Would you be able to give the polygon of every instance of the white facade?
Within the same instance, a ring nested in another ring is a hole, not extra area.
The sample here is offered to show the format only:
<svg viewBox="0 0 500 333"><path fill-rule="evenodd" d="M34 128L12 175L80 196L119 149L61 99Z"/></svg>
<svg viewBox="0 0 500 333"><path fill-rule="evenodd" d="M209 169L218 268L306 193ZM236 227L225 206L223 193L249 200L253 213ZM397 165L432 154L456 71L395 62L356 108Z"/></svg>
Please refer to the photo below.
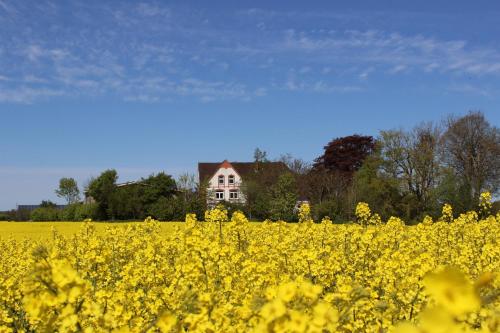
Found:
<svg viewBox="0 0 500 333"><path fill-rule="evenodd" d="M241 190L242 178L231 165L230 163L224 162L209 180L208 185L208 199L209 203L215 204L218 202L224 201L238 203L244 203L245 201L243 194Z"/></svg>

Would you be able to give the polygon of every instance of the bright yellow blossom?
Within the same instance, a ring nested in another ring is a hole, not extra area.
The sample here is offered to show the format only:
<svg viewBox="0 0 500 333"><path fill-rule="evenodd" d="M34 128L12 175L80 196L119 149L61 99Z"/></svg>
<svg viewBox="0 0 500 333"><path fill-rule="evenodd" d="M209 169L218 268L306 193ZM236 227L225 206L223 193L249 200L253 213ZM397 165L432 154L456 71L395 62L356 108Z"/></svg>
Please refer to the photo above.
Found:
<svg viewBox="0 0 500 333"><path fill-rule="evenodd" d="M227 211L222 206L206 212L204 222L198 222L194 214L187 214L185 224L163 224L150 218L142 223L112 224L105 228L93 222L72 225L79 228L74 234L62 234L57 226L43 242L32 238L14 239L0 231L0 332L301 332L314 333L337 332L401 332L411 333L470 332L491 333L500 331L500 215L467 212L453 219L451 206L445 210L446 217L433 221L429 216L416 226L407 225L397 216L384 221L365 204L359 204L356 214L358 223L334 224L326 216L320 224L275 222L251 223L242 212L234 211L229 222ZM303 206L301 222L310 222L310 211Z"/></svg>

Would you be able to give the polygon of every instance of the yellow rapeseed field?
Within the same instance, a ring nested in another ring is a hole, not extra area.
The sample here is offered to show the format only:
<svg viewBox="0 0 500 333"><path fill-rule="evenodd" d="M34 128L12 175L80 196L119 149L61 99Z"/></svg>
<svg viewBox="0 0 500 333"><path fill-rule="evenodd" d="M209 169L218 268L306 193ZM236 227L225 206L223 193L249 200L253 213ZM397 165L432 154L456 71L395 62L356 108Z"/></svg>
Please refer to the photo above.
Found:
<svg viewBox="0 0 500 333"><path fill-rule="evenodd" d="M53 232L56 231L60 235L68 237L72 236L77 233L81 227L81 223L69 222L0 222L0 237L21 240L28 238L32 240L50 240L53 236ZM125 228L132 224L137 224L143 222L99 222L94 224L96 233L100 234L105 232L108 228ZM169 222L160 224L161 233L170 233L177 226L183 225L183 222Z"/></svg>
<svg viewBox="0 0 500 333"><path fill-rule="evenodd" d="M394 217L385 222L364 203L356 208L357 222L335 226L327 217L320 223L312 222L307 204L301 207L299 224L288 224L281 221L250 224L242 213L236 212L229 218L225 209L217 208L206 212L205 222L198 222L194 215L187 215L185 223L167 224L148 219L144 222L112 225L89 222L81 223L77 232L69 232L75 224L57 223L44 239L24 238L15 233L15 223L0 225L0 332L325 332L395 332L399 333L500 332L500 216L487 215L487 208L453 218L452 207L445 207L442 218L435 222L428 216L417 226L406 226L401 219ZM22 224L20 229L37 228L42 224Z"/></svg>

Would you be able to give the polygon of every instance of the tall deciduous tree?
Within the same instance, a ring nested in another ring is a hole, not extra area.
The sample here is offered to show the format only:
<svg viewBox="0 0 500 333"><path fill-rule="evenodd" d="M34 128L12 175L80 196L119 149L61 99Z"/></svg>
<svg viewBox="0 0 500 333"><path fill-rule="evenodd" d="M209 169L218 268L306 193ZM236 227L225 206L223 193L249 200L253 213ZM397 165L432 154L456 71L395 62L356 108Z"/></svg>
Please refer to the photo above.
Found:
<svg viewBox="0 0 500 333"><path fill-rule="evenodd" d="M267 156L267 152L264 151L259 149L260 148L256 148L254 152L254 161L257 163L264 162L268 162Z"/></svg>
<svg viewBox="0 0 500 333"><path fill-rule="evenodd" d="M440 132L438 128L429 123L418 125L410 131L396 130L382 131L380 137L382 157L384 161L383 166L386 175L394 179L399 181L402 194L406 199L407 205L410 206L407 217L411 218L429 209L430 200L437 183L439 175L440 167L438 159Z"/></svg>
<svg viewBox="0 0 500 333"><path fill-rule="evenodd" d="M310 200L313 205L314 214L318 217L325 215L338 219L349 218L351 209L352 191L352 180L356 171L359 170L366 158L372 154L375 148L375 142L372 136L351 135L334 139L324 146L324 154L315 159L312 169L308 172L304 178L305 187L300 183L301 193Z"/></svg>
<svg viewBox="0 0 500 333"><path fill-rule="evenodd" d="M286 165L291 172L296 175L304 175L308 173L311 169L311 164L299 158L295 158L289 153L285 154L282 154L278 160L280 162L281 162Z"/></svg>
<svg viewBox="0 0 500 333"><path fill-rule="evenodd" d="M96 201L98 205L96 213L99 219L109 219L109 207L112 197L116 190L116 182L118 177L116 170L110 169L102 172L100 176L92 180L91 181L88 186L88 194Z"/></svg>
<svg viewBox="0 0 500 333"><path fill-rule="evenodd" d="M398 180L382 172L384 160L381 156L381 149L376 149L376 151L364 161L363 165L355 174L353 182L353 203L365 202L385 219L391 216L401 216L401 199L400 188ZM349 207L352 211L354 207Z"/></svg>
<svg viewBox="0 0 500 333"><path fill-rule="evenodd" d="M324 154L316 159L314 165L315 168L323 168L330 171L338 171L351 178L353 173L360 168L365 158L371 154L376 146L372 136L351 135L345 137L337 138L328 143L324 148Z"/></svg>
<svg viewBox="0 0 500 333"><path fill-rule="evenodd" d="M293 211L298 198L296 182L294 176L288 172L279 176L277 182L271 187L269 192L270 198L269 202L271 218L277 220L279 219L287 221L292 221L294 217L294 213Z"/></svg>
<svg viewBox="0 0 500 333"><path fill-rule="evenodd" d="M481 192L486 189L496 193L500 184L500 130L496 127L491 125L485 118L483 113L470 111L467 115L460 118L450 117L447 122L447 127L442 139L443 156L446 163L457 175L465 180L470 190L470 196L473 202L477 202Z"/></svg>
<svg viewBox="0 0 500 333"><path fill-rule="evenodd" d="M61 178L59 182L59 188L55 190L55 192L57 196L65 199L68 204L77 203L80 199L80 192L78 188L77 182L72 178Z"/></svg>
<svg viewBox="0 0 500 333"><path fill-rule="evenodd" d="M151 204L157 201L161 197L170 198L177 190L176 182L171 176L164 173L164 172L160 172L152 175L145 179L141 179L140 183L143 188L143 201L146 206Z"/></svg>

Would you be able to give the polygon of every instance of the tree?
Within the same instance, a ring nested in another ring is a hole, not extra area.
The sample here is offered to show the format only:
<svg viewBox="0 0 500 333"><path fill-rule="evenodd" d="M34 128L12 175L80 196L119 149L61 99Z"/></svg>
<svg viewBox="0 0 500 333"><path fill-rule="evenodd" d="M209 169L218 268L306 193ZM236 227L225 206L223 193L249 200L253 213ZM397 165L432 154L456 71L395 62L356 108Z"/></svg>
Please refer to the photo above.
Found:
<svg viewBox="0 0 500 333"><path fill-rule="evenodd" d="M179 198L174 198L168 199L170 198L160 197L154 204L149 207L148 214L159 220L166 221L180 221L185 216L184 213L183 205Z"/></svg>
<svg viewBox="0 0 500 333"><path fill-rule="evenodd" d="M88 204L80 204L76 206L76 210L74 213L74 217L75 221L82 221L86 219L97 219L98 205L97 203L90 203Z"/></svg>
<svg viewBox="0 0 500 333"><path fill-rule="evenodd" d="M57 206L56 204L48 200L43 200L45 201L42 201L38 208L37 208L31 212L30 217L31 221L56 221L60 219L60 211L58 211Z"/></svg>
<svg viewBox="0 0 500 333"><path fill-rule="evenodd" d="M267 158L267 152L264 151L259 149L260 148L256 148L254 152L254 159L255 167L255 171L259 171L261 168L262 164L269 162L269 161Z"/></svg>
<svg viewBox="0 0 500 333"><path fill-rule="evenodd" d="M473 202L477 203L481 192L487 189L492 193L496 193L500 185L500 130L496 127L491 125L485 118L482 112L470 112L461 118L451 117L447 120L447 127L442 139L442 147L443 159L448 167L452 169L456 175L463 178L468 185L470 190L469 194Z"/></svg>
<svg viewBox="0 0 500 333"><path fill-rule="evenodd" d="M299 190L301 195L309 199L313 204L319 204L332 199L339 200L345 195L351 179L346 178L344 174L338 171L330 171L321 166L317 166L305 175L299 179Z"/></svg>
<svg viewBox="0 0 500 333"><path fill-rule="evenodd" d="M370 136L352 135L350 136L336 138L329 142L324 148L324 153L314 160L313 166L302 176L298 178L299 189L301 196L308 198L312 205L313 213L317 219L327 215L338 220L350 218L352 211L352 200L354 197L352 191L352 180L355 173L362 166L365 159L373 153L375 146L374 138Z"/></svg>
<svg viewBox="0 0 500 333"><path fill-rule="evenodd" d="M116 181L118 177L116 170L110 169L102 172L100 176L90 181L88 188L88 194L95 200L97 204L97 208L96 215L98 219L107 220L111 215L109 210L112 197L116 190Z"/></svg>
<svg viewBox="0 0 500 333"><path fill-rule="evenodd" d="M179 190L184 191L191 192L196 190L198 184L196 180L196 176L193 174L189 173L185 173L181 174L177 179L176 183Z"/></svg>
<svg viewBox="0 0 500 333"><path fill-rule="evenodd" d="M245 212L252 219L264 219L269 217L269 209L270 211L269 201L270 189L275 185L282 174L290 172L285 164L280 162L271 162L266 159L264 159L259 162L255 162L253 171L246 175L241 189L244 195L246 203L245 204L246 207Z"/></svg>
<svg viewBox="0 0 500 333"><path fill-rule="evenodd" d="M314 164L314 169L323 168L329 171L338 171L344 174L347 178L351 178L354 172L360 168L365 158L371 154L375 147L375 143L373 137L369 136L352 135L344 137L337 138L328 143L324 148L324 154L317 158Z"/></svg>
<svg viewBox="0 0 500 333"><path fill-rule="evenodd" d="M477 202L474 202L470 194L471 193L469 184L461 177L455 173L453 169L447 167L443 167L441 173L439 183L436 189L436 204L439 208L434 216L438 217L441 213L441 207L445 204L450 204L456 213L466 212L467 211L476 208Z"/></svg>
<svg viewBox="0 0 500 333"><path fill-rule="evenodd" d="M401 216L401 196L399 192L399 181L386 173L382 172L384 161L381 155L380 149L376 149L376 151L364 161L363 166L355 173L353 181L354 202L367 202L373 211L380 214L382 218L387 219L391 216ZM354 208L352 206L348 208L352 211Z"/></svg>
<svg viewBox="0 0 500 333"><path fill-rule="evenodd" d="M53 202L49 200L42 200L39 206L41 208L53 208L55 209L57 207L56 203Z"/></svg>
<svg viewBox="0 0 500 333"><path fill-rule="evenodd" d="M264 151L259 149L260 148L256 148L254 152L254 161L257 163L264 162L268 162L267 156L267 152Z"/></svg>
<svg viewBox="0 0 500 333"><path fill-rule="evenodd" d="M153 174L146 178L142 178L138 181L122 184L115 189L109 199L108 204L108 214L114 218L123 220L138 219L144 219L149 215L153 215L150 208L155 205L160 199L164 200L172 200L177 191L175 180L169 175L161 172L157 174Z"/></svg>
<svg viewBox="0 0 500 333"><path fill-rule="evenodd" d="M160 197L168 198L172 197L177 191L177 186L175 180L171 176L166 174L163 172L158 172L160 173L150 175L147 179L142 179L137 183L142 187L143 202L145 206L150 205L157 201Z"/></svg>
<svg viewBox="0 0 500 333"><path fill-rule="evenodd" d="M177 195L181 198L182 208L182 213L181 219L184 219L185 215L189 213L195 213L201 217L206 209L206 188L207 188L206 184L200 184L196 181L196 177L194 174L184 173L179 176L177 180L177 187L180 194Z"/></svg>
<svg viewBox="0 0 500 333"><path fill-rule="evenodd" d="M415 126L411 131L395 130L381 131L379 142L383 161L382 168L386 176L391 178L399 183L401 193L407 206L406 213L406 218L413 218L432 209L430 206L433 204L433 195L439 178L440 170L440 165L438 157L440 134L440 130L430 123Z"/></svg>
<svg viewBox="0 0 500 333"><path fill-rule="evenodd" d="M276 183L270 189L270 198L269 202L271 218L275 220L280 220L291 221L295 219L294 208L298 197L297 192L297 188L294 176L290 172L280 175Z"/></svg>
<svg viewBox="0 0 500 333"><path fill-rule="evenodd" d="M144 199L144 187L139 183L132 183L117 187L110 197L108 204L108 215L112 217L112 219L129 220L134 220L146 218Z"/></svg>
<svg viewBox="0 0 500 333"><path fill-rule="evenodd" d="M66 200L67 204L77 203L80 199L80 192L78 188L77 183L73 178L61 178L59 182L59 187L55 192L58 197L63 198Z"/></svg>
<svg viewBox="0 0 500 333"><path fill-rule="evenodd" d="M290 171L296 175L303 175L308 173L311 169L311 164L299 158L295 158L290 154L289 153L281 155L278 161L283 163L287 166Z"/></svg>

